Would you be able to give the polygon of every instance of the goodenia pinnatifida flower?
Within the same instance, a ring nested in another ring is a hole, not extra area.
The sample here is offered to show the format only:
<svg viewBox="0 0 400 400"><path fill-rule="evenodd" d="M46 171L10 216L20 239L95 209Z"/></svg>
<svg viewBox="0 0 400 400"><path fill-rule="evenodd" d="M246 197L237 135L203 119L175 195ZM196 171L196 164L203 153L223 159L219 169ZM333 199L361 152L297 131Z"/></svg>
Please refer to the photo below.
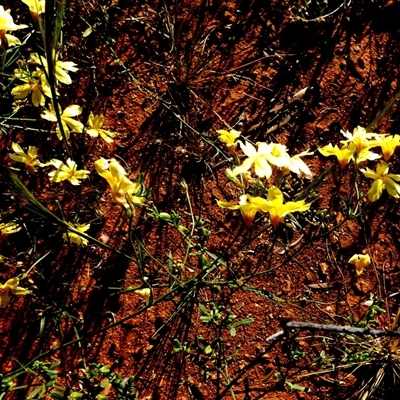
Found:
<svg viewBox="0 0 400 400"><path fill-rule="evenodd" d="M82 133L84 128L83 124L75 119L74 118L82 113L82 108L77 105L70 105L62 111L60 106L61 121L66 138L68 140L70 135L70 131L75 132ZM54 122L58 122L56 114L52 103L47 111L46 109L41 115L41 117L49 121ZM56 131L58 139L62 140L62 136L60 128L57 123Z"/></svg>
<svg viewBox="0 0 400 400"><path fill-rule="evenodd" d="M367 253L366 255L362 254L355 254L349 259L348 263L353 264L355 268L355 272L357 276L360 276L365 268L371 264L371 260L369 255Z"/></svg>
<svg viewBox="0 0 400 400"><path fill-rule="evenodd" d="M385 136L379 135L376 141L376 146L381 148L383 159L387 162L391 158L395 151L398 146L400 146L400 135L395 135Z"/></svg>
<svg viewBox="0 0 400 400"><path fill-rule="evenodd" d="M9 46L13 46L21 44L21 42L18 38L11 34L7 33L7 31L13 31L26 28L29 26L22 24L18 25L14 23L13 19L11 15L11 9L5 10L3 6L0 6L0 45L3 46L6 44Z"/></svg>
<svg viewBox="0 0 400 400"><path fill-rule="evenodd" d="M20 0L29 7L29 11L36 17L33 18L37 18L37 15L45 12L45 4L46 0Z"/></svg>
<svg viewBox="0 0 400 400"><path fill-rule="evenodd" d="M98 137L100 134L100 136L104 141L108 143L112 143L113 139L116 135L116 133L103 129L102 127L104 123L104 116L102 115L95 115L91 112L89 116L88 123L88 128L86 129L86 133L93 137Z"/></svg>
<svg viewBox="0 0 400 400"><path fill-rule="evenodd" d="M280 167L278 168L288 167L290 163L290 157L287 151L287 147L284 145L279 143L275 143L271 142L271 143L260 142L257 143L258 147L258 151L261 156L268 161L269 164L275 166Z"/></svg>
<svg viewBox="0 0 400 400"><path fill-rule="evenodd" d="M89 241L85 238L84 238L77 233L74 232L70 230L69 230L63 234L63 238L67 243L68 241L79 245L87 245ZM90 229L90 224L74 224L68 221L68 225L80 232L83 233Z"/></svg>
<svg viewBox="0 0 400 400"><path fill-rule="evenodd" d="M19 232L22 228L22 227L15 222L13 221L9 221L11 222L1 223L0 224L0 234L3 235L7 235Z"/></svg>
<svg viewBox="0 0 400 400"><path fill-rule="evenodd" d="M240 210L244 221L247 227L251 227L252 224L258 212L266 212L269 208L269 204L267 200L263 198L256 196L252 196L248 194L240 195L239 204L232 202L228 202L217 200L217 204L221 207L233 210Z"/></svg>
<svg viewBox="0 0 400 400"><path fill-rule="evenodd" d="M358 125L353 131L353 133L341 131L341 133L345 136L347 140L340 141L344 146L354 151L354 159L357 164L369 160L374 160L380 158L380 155L369 150L377 145L377 138L382 135L366 131L366 129Z"/></svg>
<svg viewBox="0 0 400 400"><path fill-rule="evenodd" d="M385 161L381 161L377 166L376 171L374 171L368 168L362 169L360 170L366 177L374 180L372 185L367 194L370 201L373 202L378 200L381 196L385 188L390 195L396 198L400 198L400 184L396 183L400 181L400 175L396 174L389 174L389 166Z"/></svg>
<svg viewBox="0 0 400 400"><path fill-rule="evenodd" d="M127 176L125 169L114 159L108 160L101 158L95 162L95 168L98 174L107 180L111 190L111 194L114 201L120 204L128 210L131 202L134 206L142 206L145 200L143 196L138 195L142 188L140 183L131 181Z"/></svg>
<svg viewBox="0 0 400 400"><path fill-rule="evenodd" d="M285 216L290 213L297 212L304 212L310 209L310 204L305 202L304 200L296 201L289 201L284 204L284 199L283 194L279 188L273 186L268 189L268 194L267 198L268 204L268 208L265 210L269 212L272 225L275 231L283 221Z"/></svg>
<svg viewBox="0 0 400 400"><path fill-rule="evenodd" d="M355 150L351 149L346 146L341 147L340 149L337 145L333 146L331 145L333 144L329 144L321 148L318 148L318 150L323 156L327 157L331 156L335 156L338 160L341 170L343 170L348 163L352 160L354 160L354 156Z"/></svg>
<svg viewBox="0 0 400 400"><path fill-rule="evenodd" d="M9 157L13 160L17 162L24 163L29 171L34 172L36 167L42 167L46 164L41 163L38 157L37 148L34 146L29 146L26 154L19 144L15 143L12 143L12 148L15 154L9 153Z"/></svg>
<svg viewBox="0 0 400 400"><path fill-rule="evenodd" d="M346 140L342 140L341 143L355 150L355 153L361 153L363 149L368 149L376 146L375 139L381 135L374 133L365 131L367 130L359 125L353 130L353 134L346 130L346 132L342 130L341 133L345 136Z"/></svg>
<svg viewBox="0 0 400 400"><path fill-rule="evenodd" d="M55 77L58 81L64 84L71 84L72 80L67 71L74 72L78 71L77 64L73 62L69 61L65 61L57 60L54 67ZM47 72L48 70L48 64L46 58L41 55L38 55L38 53L33 53L29 56L35 64L39 65L44 67Z"/></svg>
<svg viewBox="0 0 400 400"><path fill-rule="evenodd" d="M0 284L0 306L1 308L5 308L9 303L11 299L11 298L10 294L17 295L26 295L30 293L31 293L31 291L26 289L19 286L19 278L15 277L6 281L4 284Z"/></svg>
<svg viewBox="0 0 400 400"><path fill-rule="evenodd" d="M77 164L73 161L69 157L65 165L62 161L56 159L52 159L48 164L53 165L57 170L52 171L48 174L52 182L60 182L66 180L70 181L74 185L79 185L81 184L80 180L88 178L90 171L84 170L77 170Z"/></svg>
<svg viewBox="0 0 400 400"><path fill-rule="evenodd" d="M264 177L268 179L272 174L272 167L265 158L264 154L259 149L257 150L251 143L247 142L244 144L241 142L239 142L242 151L247 157L240 166L235 167L232 172L235 176L243 173L249 170L254 164L254 169L257 176L261 178Z"/></svg>
<svg viewBox="0 0 400 400"><path fill-rule="evenodd" d="M302 157L312 155L315 153L307 151L302 152L293 156L290 158L290 162L288 167L285 167L288 169L299 177L303 177L307 179L312 179L313 175L310 169L306 163L300 158Z"/></svg>
<svg viewBox="0 0 400 400"><path fill-rule="evenodd" d="M312 174L308 166L304 162L301 157L314 154L307 151L298 154L292 157L289 155L288 150L286 146L279 143L269 143L259 142L258 145L259 153L272 165L287 171L290 171L295 173L300 177L312 178Z"/></svg>
<svg viewBox="0 0 400 400"><path fill-rule="evenodd" d="M32 92L32 100L33 104L37 107L45 105L45 96L51 98L52 96L51 91L44 73L39 69L37 69L32 73L28 71L19 69L21 70L15 70L14 76L26 83L15 86L10 93L17 99L23 99L27 97Z"/></svg>
<svg viewBox="0 0 400 400"><path fill-rule="evenodd" d="M219 140L226 145L228 149L236 149L238 143L236 140L240 137L241 133L240 132L233 129L229 130L231 131L223 130L217 130Z"/></svg>
<svg viewBox="0 0 400 400"><path fill-rule="evenodd" d="M283 221L285 216L290 213L307 211L311 206L303 200L299 201L291 201L284 203L283 194L278 187L273 186L269 188L267 199L261 197L245 194L240 196L239 204L232 202L226 202L217 200L217 204L221 207L240 211L247 226L250 227L255 217L258 212L269 213L273 228L276 230Z"/></svg>
<svg viewBox="0 0 400 400"><path fill-rule="evenodd" d="M141 289L138 289L134 291L144 297L146 306L150 304L151 295L151 291L150 288L145 288Z"/></svg>

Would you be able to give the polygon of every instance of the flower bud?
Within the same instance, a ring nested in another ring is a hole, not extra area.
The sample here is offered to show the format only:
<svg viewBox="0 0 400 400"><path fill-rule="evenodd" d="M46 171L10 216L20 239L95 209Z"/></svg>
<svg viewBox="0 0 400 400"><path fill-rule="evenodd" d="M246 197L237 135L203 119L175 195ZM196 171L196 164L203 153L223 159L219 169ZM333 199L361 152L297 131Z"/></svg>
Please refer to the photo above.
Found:
<svg viewBox="0 0 400 400"><path fill-rule="evenodd" d="M171 219L171 215L165 212L161 212L159 215L159 218L164 221L169 222Z"/></svg>
<svg viewBox="0 0 400 400"><path fill-rule="evenodd" d="M229 180L235 184L238 185L240 185L240 183L236 176L233 173L231 169L227 168L225 171L225 174L228 179Z"/></svg>

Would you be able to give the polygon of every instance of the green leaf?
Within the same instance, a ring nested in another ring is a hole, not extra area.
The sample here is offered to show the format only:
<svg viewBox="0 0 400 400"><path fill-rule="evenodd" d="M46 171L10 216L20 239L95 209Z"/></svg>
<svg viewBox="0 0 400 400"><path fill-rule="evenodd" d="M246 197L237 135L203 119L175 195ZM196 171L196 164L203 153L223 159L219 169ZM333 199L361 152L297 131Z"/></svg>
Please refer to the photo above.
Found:
<svg viewBox="0 0 400 400"><path fill-rule="evenodd" d="M91 27L90 25L82 34L83 37L87 37L88 36L92 33L93 29L92 25Z"/></svg>
<svg viewBox="0 0 400 400"><path fill-rule="evenodd" d="M40 320L39 335L42 336L44 330L46 318L45 314Z"/></svg>
<svg viewBox="0 0 400 400"><path fill-rule="evenodd" d="M227 265L226 261L224 261L221 257L214 254L208 251L206 251L207 256L208 254L215 262L217 259L217 263L222 266L227 267Z"/></svg>
<svg viewBox="0 0 400 400"><path fill-rule="evenodd" d="M68 399L71 400L78 400L83 398L83 394L79 392L73 392L69 395Z"/></svg>
<svg viewBox="0 0 400 400"><path fill-rule="evenodd" d="M207 268L210 265L208 260L206 256L205 255L201 255L201 265L203 269Z"/></svg>
<svg viewBox="0 0 400 400"><path fill-rule="evenodd" d="M288 387L289 391L299 391L303 392L307 390L307 388L296 384L292 384L291 382L286 380L285 383Z"/></svg>
<svg viewBox="0 0 400 400"><path fill-rule="evenodd" d="M198 306L200 310L203 314L204 315L209 316L209 313L205 306L201 303L200 302Z"/></svg>
<svg viewBox="0 0 400 400"><path fill-rule="evenodd" d="M64 399L64 394L59 392L51 392L50 395L52 398L60 399Z"/></svg>
<svg viewBox="0 0 400 400"><path fill-rule="evenodd" d="M40 397L42 397L44 395L45 391L45 387L43 386L40 387L31 392L29 396L28 395L28 399L32 399L37 395L40 393Z"/></svg>
<svg viewBox="0 0 400 400"><path fill-rule="evenodd" d="M100 372L104 374L106 374L110 372L110 367L108 366L104 366L100 368Z"/></svg>
<svg viewBox="0 0 400 400"><path fill-rule="evenodd" d="M236 322L231 325L232 328L235 328L239 326L248 325L254 322L254 319L252 318L247 318Z"/></svg>

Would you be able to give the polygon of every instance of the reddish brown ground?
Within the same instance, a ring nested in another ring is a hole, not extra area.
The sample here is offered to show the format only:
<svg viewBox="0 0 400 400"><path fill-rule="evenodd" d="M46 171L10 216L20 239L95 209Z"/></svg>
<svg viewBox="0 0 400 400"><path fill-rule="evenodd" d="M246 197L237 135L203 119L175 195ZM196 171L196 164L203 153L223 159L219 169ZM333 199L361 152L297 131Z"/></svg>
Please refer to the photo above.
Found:
<svg viewBox="0 0 400 400"><path fill-rule="evenodd" d="M145 305L142 297L132 291L120 294L120 289L143 286L143 275L152 286L155 300L166 294L171 287L169 257L183 261L186 245L177 231L139 209L132 225L133 250L125 217L118 206L110 207L110 195L103 180L94 173L83 186L72 187L68 182L50 186L46 176L37 180L24 171L16 173L46 206L60 216L57 199L67 220L92 221L91 235L134 257L139 252L138 237L145 244L142 272L137 263L92 244L83 248L63 243L61 229L44 222L18 206L14 214L28 221L25 230L1 240L1 254L9 258L1 270L2 282L17 273L16 261L29 265L52 249L31 277L33 295L16 299L0 313L1 373L12 372L41 353L80 337L82 341L46 356L45 360L62 360L59 368L63 383L78 391L84 363L99 362L110 365L118 361L115 371L125 376L134 375L139 399L323 399L356 398L363 376L372 376L380 366L363 369L350 368L326 375L318 372L329 367L313 364L323 348L322 336L335 339L329 332L296 331L288 338L271 344L265 341L287 320L347 325L349 315L358 322L369 308L363 303L374 296L387 311L372 327L388 330L398 309L396 294L399 288L398 252L400 211L397 200L385 197L365 211L361 217L350 217L341 196L348 201L353 191L350 168L327 176L319 187L314 209L328 208L330 232L312 228L303 218L304 230L282 230L277 239L260 219L249 232L238 214L218 208L216 199L233 199L232 187L226 184L225 169L230 165L214 146L221 148L215 130L233 127L254 142L274 140L286 144L293 153L343 140L339 130L369 125L399 90L399 3L389 0L355 0L327 18L309 22L301 20L301 2L248 0L218 1L146 1L118 0L101 5L95 0L70 3L64 29L65 58L80 65L71 87L62 87L63 104L81 104L84 109L83 122L91 110L106 117L106 128L119 134L113 146L78 134L73 136L74 157L94 172L93 161L100 157L119 157L133 178L143 172L146 186L152 189L150 204L162 211L180 213L184 226L192 227L187 199L178 184L185 179L194 215L201 217L212 234L203 246L227 262L205 277L193 255L184 268L172 268L181 283L197 274L204 283L174 285L174 292L136 316L129 317ZM3 132L2 153L7 164L11 142L38 146L47 159L64 157L62 145L46 132L29 131L13 127ZM234 321L252 317L253 324L238 327L236 337L231 337L228 329L208 326L200 321L199 302L221 304L238 316ZM369 252L374 262L357 280L347 261L354 253ZM373 130L381 133L400 134L396 104ZM306 161L316 176L334 161L317 155ZM199 335L212 344L216 360L200 352L193 342ZM189 356L174 352L175 339L194 344ZM314 0L304 18L313 19L321 16ZM391 374L377 398L390 398ZM288 357L296 345L306 354L296 362ZM304 99L288 104L286 100L308 86ZM50 127L46 123L20 121L14 125ZM330 1L323 15L335 10L343 1ZM305 387L306 391L289 391L285 381ZM14 13L20 23L29 19L25 9ZM342 348L339 343L329 354L340 358ZM88 24L95 28L88 37L81 37ZM237 350L237 355L225 369L223 362ZM27 391L14 391L15 398L26 399ZM36 110L29 109L16 116L38 115ZM32 377L21 376L19 384L32 383ZM394 156L394 172L399 173L398 156ZM368 190L368 183L363 179L360 190Z"/></svg>

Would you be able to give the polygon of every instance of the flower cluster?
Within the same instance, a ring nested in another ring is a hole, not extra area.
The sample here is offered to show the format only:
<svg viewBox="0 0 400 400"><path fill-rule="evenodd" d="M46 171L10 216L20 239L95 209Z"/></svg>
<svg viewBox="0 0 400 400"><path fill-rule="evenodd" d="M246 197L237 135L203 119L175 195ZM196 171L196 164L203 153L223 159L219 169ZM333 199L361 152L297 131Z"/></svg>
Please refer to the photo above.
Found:
<svg viewBox="0 0 400 400"><path fill-rule="evenodd" d="M312 178L312 174L309 168L300 157L307 155L311 155L313 153L304 152L291 157L288 153L286 146L279 143L269 143L261 142L257 143L257 149L249 142L239 142L241 149L247 158L243 162L232 171L234 176L248 172L254 165L254 173L260 178L264 178L269 179L272 174L274 166L282 169L287 172L292 171L300 177Z"/></svg>
<svg viewBox="0 0 400 400"><path fill-rule="evenodd" d="M328 144L328 145L318 149L323 156L334 156L338 159L340 167L342 171L351 160L358 164L368 160L375 160L381 157L380 155L371 151L370 149L379 146L380 141L379 140L380 134L366 132L365 128L359 126L353 130L353 134L347 131L347 132L342 131L343 136L347 139L341 141L342 145L340 148L336 145Z"/></svg>
<svg viewBox="0 0 400 400"><path fill-rule="evenodd" d="M230 131L218 130L220 142L224 142L230 152L237 159L240 157L236 149L238 143L245 156L244 161L232 170L228 169L226 172L227 177L233 182L240 186L240 181L236 178L240 175L250 184L260 184L260 179L269 180L273 174L274 168L280 169L283 175L287 176L291 173L295 173L298 177L310 179L312 174L309 168L301 158L307 155L312 155L308 151L292 156L289 155L287 147L279 143L274 143L258 142L255 146L249 142L235 141L239 138L240 133L234 130ZM247 193L241 195L238 202L229 202L217 200L217 203L220 207L235 210L240 210L245 223L249 228L252 225L257 213L268 213L270 218L273 229L277 230L280 225L284 220L285 216L290 213L307 211L310 207L304 200L296 201L289 201L285 202L282 191L276 186L272 185L267 190L267 198L259 196L254 196ZM253 171L257 179L253 179L252 175Z"/></svg>
<svg viewBox="0 0 400 400"><path fill-rule="evenodd" d="M360 170L364 176L374 180L372 185L367 194L368 198L371 202L377 201L385 189L392 196L396 198L400 198L400 184L396 183L400 181L400 175L389 173L389 166L388 162L394 153L397 147L400 146L400 135L394 135L380 134L367 132L365 128L359 126L354 129L353 133L341 131L346 139L341 141L342 147L328 145L318 149L323 156L335 156L338 160L341 170L345 168L347 164L353 161L357 164L367 161L371 161L383 158L379 163L374 171L367 167ZM374 148L380 148L381 154L371 151Z"/></svg>
<svg viewBox="0 0 400 400"><path fill-rule="evenodd" d="M52 90L48 81L49 68L47 58L37 53L30 53L29 62L18 60L19 68L14 70L12 79L22 82L11 89L11 93L17 101L27 98L30 94L33 105L37 107L45 107L40 115L45 120L56 123L56 132L57 136L61 141L63 138L62 131L68 141L70 137L70 132L83 133L85 130L85 125L75 118L82 114L82 107L75 104L62 108L57 100L53 98ZM77 64L71 61L63 61L59 59L60 54L53 51L55 83L54 93L59 97L58 86L60 84L69 85L73 83L69 72L78 72ZM116 134L103 128L104 120L104 115L95 115L91 112L87 121L86 132L89 136L94 137L100 136L105 142L111 143ZM24 0L29 7L32 14L40 14L45 12L44 0ZM4 26L7 30L20 29L27 26L4 22ZM1 39L1 17L8 19L12 17L0 7L0 41ZM60 116L61 127L57 116L56 107ZM10 41L9 34L4 34L9 43ZM46 107L46 99L49 99L49 105ZM30 70L30 66L34 66L34 70ZM17 43L15 38L14 42Z"/></svg>
<svg viewBox="0 0 400 400"><path fill-rule="evenodd" d="M33 52L26 58L18 59L10 78L11 84L10 92L14 99L14 115L22 105L30 104L39 109L40 117L54 124L57 137L68 142L72 132L83 134L87 133L88 137L93 138L99 137L107 144L112 143L117 134L104 128L105 118L103 114L96 115L88 110L86 123L80 120L83 112L82 107L76 104L63 105L63 85L71 85L73 81L70 73L78 72L78 66L75 62L63 60L59 48L52 51ZM13 162L24 165L29 174L45 169L50 182L57 184L64 181L77 187L90 176L90 166L79 166L70 156L66 159L50 158L45 162L37 147L12 141L10 146L12 150L8 155ZM101 158L94 163L94 169L109 183L113 200L128 210L144 204L147 192L142 183L140 174L137 181L131 181L122 166L114 159L108 160ZM17 51L13 53L11 47L21 45L21 40L12 34L16 31L27 28L25 24L15 24L10 10L6 10L0 5L0 46L3 51L3 64L5 64L7 54L12 53L12 60L24 53ZM79 223L76 219L72 222L63 221L64 229L62 237L65 242L83 246L88 244L88 237L86 233L90 228L90 223ZM36 263L23 275L8 279L4 284L0 283L0 308L6 307L10 302L13 295L28 295L31 291L19 286L20 280L26 277ZM34 22L41 31L43 39L47 33L43 31L43 15L46 11L46 0L20 0L28 7ZM24 225L14 221L0 222L0 236L4 238L20 231ZM150 294L149 289L142 289L137 292L145 297L146 304L149 304ZM48 50L48 42L41 47ZM0 263L5 258L0 255ZM67 153L70 155L67 142Z"/></svg>
<svg viewBox="0 0 400 400"><path fill-rule="evenodd" d="M243 217L245 223L249 228L252 224L257 212L265 213L269 213L273 228L276 230L283 221L286 215L293 212L302 212L306 211L310 208L310 204L307 204L304 200L298 201L291 201L284 203L283 194L280 189L272 185L268 190L268 194L267 199L257 196L252 196L248 194L242 195L240 197L239 204L220 201L216 201L220 207L234 210L239 209Z"/></svg>

